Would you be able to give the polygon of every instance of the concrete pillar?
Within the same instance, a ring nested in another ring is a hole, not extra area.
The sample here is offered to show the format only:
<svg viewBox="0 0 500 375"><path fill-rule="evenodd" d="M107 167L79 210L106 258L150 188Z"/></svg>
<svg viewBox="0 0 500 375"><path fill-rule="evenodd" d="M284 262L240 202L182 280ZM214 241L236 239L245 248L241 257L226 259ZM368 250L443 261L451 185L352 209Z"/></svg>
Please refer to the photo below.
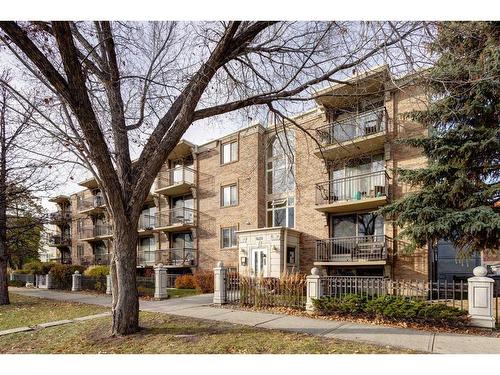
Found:
<svg viewBox="0 0 500 375"><path fill-rule="evenodd" d="M468 278L468 295L469 309L470 325L478 327L495 329L495 320L493 310L493 300L494 280L490 278L486 277L487 272L487 268L483 266L479 266L473 269L474 277Z"/></svg>
<svg viewBox="0 0 500 375"><path fill-rule="evenodd" d="M107 295L111 295L112 293L112 279L111 275L106 275L106 293Z"/></svg>
<svg viewBox="0 0 500 375"><path fill-rule="evenodd" d="M167 282L167 268L161 263L154 266L155 276L155 286L154 299L158 300L168 299Z"/></svg>
<svg viewBox="0 0 500 375"><path fill-rule="evenodd" d="M219 305L226 303L226 297L225 282L227 269L224 266L222 261L219 261L214 269L214 290L213 303Z"/></svg>
<svg viewBox="0 0 500 375"><path fill-rule="evenodd" d="M15 280L15 276L13 272L11 273L10 273L9 277L10 281L14 281Z"/></svg>
<svg viewBox="0 0 500 375"><path fill-rule="evenodd" d="M306 281L307 291L306 310L311 312L315 310L314 306L312 302L313 299L318 299L322 296L321 291L321 285L320 278L321 280L320 272L319 268L315 267L311 269L311 275L307 276Z"/></svg>
<svg viewBox="0 0 500 375"><path fill-rule="evenodd" d="M81 291L82 287L81 288L82 279L82 275L78 272L80 271L75 271L75 272L72 276L72 291Z"/></svg>
<svg viewBox="0 0 500 375"><path fill-rule="evenodd" d="M52 289L54 288L53 281L53 277L52 272L49 272L46 276L46 288L48 289Z"/></svg>

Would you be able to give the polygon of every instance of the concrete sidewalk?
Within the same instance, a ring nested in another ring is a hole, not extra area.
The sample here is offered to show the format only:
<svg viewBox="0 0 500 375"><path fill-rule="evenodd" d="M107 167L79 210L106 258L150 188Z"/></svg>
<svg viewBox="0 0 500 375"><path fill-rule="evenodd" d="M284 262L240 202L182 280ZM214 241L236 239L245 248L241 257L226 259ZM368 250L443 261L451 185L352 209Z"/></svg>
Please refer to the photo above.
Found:
<svg viewBox="0 0 500 375"><path fill-rule="evenodd" d="M410 329L386 327L385 326L326 320L280 314L236 310L210 306L212 301L212 295L200 295L161 301L140 301L140 309L144 311L167 313L173 315L218 321L264 328L306 333L331 338L353 341L360 341L385 346L391 346L416 350L421 352L444 353L500 354L500 338L466 335L439 333ZM12 292L24 295L107 306L111 305L111 300L109 296L87 294L79 292L73 293L50 290L15 288L8 288Z"/></svg>

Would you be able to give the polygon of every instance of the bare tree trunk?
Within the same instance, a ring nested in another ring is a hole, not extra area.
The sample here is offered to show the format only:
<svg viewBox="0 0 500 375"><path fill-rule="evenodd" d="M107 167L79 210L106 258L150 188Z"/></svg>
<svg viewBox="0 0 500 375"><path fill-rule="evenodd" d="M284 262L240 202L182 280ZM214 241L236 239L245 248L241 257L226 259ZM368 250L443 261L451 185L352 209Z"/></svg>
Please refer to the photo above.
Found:
<svg viewBox="0 0 500 375"><path fill-rule="evenodd" d="M138 236L134 226L127 220L122 220L115 218L115 234L113 243L114 249L114 255L111 270L113 289L112 322L112 335L125 335L137 332L139 329L139 305L136 281L136 256Z"/></svg>
<svg viewBox="0 0 500 375"><path fill-rule="evenodd" d="M7 220L6 216L7 202L6 150L6 135L5 128L6 124L5 115L6 106L5 99L5 95L4 93L2 107L0 113L0 305L10 304L8 292L7 265L8 254L7 253L7 238L6 231Z"/></svg>

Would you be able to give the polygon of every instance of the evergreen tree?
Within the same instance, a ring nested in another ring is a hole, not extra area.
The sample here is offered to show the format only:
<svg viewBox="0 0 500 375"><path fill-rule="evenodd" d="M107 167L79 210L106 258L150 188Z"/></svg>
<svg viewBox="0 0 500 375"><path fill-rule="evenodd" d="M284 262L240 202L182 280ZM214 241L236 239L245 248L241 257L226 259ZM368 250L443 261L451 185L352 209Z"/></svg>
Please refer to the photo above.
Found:
<svg viewBox="0 0 500 375"><path fill-rule="evenodd" d="M405 144L420 148L428 159L427 167L415 170L398 170L399 179L419 189L381 209L381 213L391 215L402 229L400 236L402 240L409 240L407 250L412 250L430 243L434 245L440 239L450 240L457 248L459 257L466 257L475 251L499 252L500 216L499 164L500 158L499 94L500 82L500 23L490 22L445 22L438 25L436 38L430 45L431 52L437 54L437 61L429 71L428 80L431 100L425 110L409 114L410 118L421 123L429 129L429 137L400 141Z"/></svg>

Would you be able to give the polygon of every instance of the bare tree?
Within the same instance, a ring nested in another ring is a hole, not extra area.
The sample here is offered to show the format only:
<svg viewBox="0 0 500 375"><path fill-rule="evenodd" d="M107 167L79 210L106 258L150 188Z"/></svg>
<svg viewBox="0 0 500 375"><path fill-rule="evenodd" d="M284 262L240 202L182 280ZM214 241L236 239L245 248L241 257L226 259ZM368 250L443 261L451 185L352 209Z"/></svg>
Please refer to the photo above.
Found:
<svg viewBox="0 0 500 375"><path fill-rule="evenodd" d="M0 22L4 34L0 36L7 48L21 63L31 83L38 82L38 96L33 100L26 98L21 85L7 85L27 108L34 108L34 121L68 148L77 160L91 171L103 192L113 225L115 250L111 266L113 281L112 334L128 334L138 331L138 298L135 279L137 233L129 228L136 228L141 209L157 173L184 133L193 122L256 106L270 109L279 114L285 105L293 106L312 99L314 86L322 82L340 82L356 68L385 61L393 49L398 51L424 29L421 23L273 22L153 23L95 22ZM139 154L137 160L132 164L133 153Z"/></svg>

